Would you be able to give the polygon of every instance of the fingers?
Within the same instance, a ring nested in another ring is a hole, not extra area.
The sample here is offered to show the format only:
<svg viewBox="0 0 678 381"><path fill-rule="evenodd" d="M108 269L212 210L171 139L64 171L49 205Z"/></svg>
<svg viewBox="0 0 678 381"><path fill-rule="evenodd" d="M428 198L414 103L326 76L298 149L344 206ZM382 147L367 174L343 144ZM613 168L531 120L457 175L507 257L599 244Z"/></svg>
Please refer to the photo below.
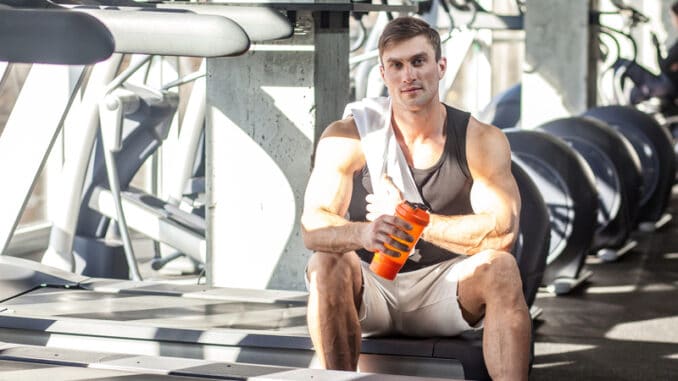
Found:
<svg viewBox="0 0 678 381"><path fill-rule="evenodd" d="M390 177L384 175L382 178L383 190L377 194L370 194L366 196L366 200L367 204L366 208L367 212L367 221L373 221L381 215L394 215L397 205L403 201L401 192L394 184Z"/></svg>
<svg viewBox="0 0 678 381"><path fill-rule="evenodd" d="M389 232L389 234L392 234L400 238L404 238L404 236L401 236L400 233L404 234L409 238L411 236L406 232L412 229L412 225L406 221L398 217L392 215L388 216L384 215L382 220L393 228Z"/></svg>
<svg viewBox="0 0 678 381"><path fill-rule="evenodd" d="M381 216L373 222L374 227L373 234L373 239L374 247L372 251L377 250L394 257L399 257L401 252L410 252L410 247L413 241L413 237L405 230L411 229L411 225L399 218L392 216Z"/></svg>
<svg viewBox="0 0 678 381"><path fill-rule="evenodd" d="M371 194L366 196L367 205L366 203L367 219L369 221L373 221L377 218L382 215L389 215L391 216L395 214L397 203L390 199L376 196L376 195Z"/></svg>

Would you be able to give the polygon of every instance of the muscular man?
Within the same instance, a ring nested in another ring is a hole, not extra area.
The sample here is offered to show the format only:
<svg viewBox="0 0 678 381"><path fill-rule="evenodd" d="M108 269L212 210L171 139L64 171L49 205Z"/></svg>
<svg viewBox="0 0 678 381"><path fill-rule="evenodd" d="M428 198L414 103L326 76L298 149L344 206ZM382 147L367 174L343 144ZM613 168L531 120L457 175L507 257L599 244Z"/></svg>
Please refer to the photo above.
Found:
<svg viewBox="0 0 678 381"><path fill-rule="evenodd" d="M530 322L519 273L514 257L509 252L517 235L520 201L517 186L510 170L510 152L508 143L502 132L440 102L438 86L446 70L446 59L441 57L440 36L427 23L415 18L403 17L390 21L379 40L381 74L391 97L391 126L423 199L431 211L430 222L417 246L422 256L417 262L409 260L393 282L383 279L370 271L368 265L372 252L378 250L392 256L398 256L385 245L403 248L391 235L410 241L407 223L389 214L401 199L401 192L386 178L380 178L388 192L373 195L370 177L355 120L351 117L332 123L324 132L318 144L315 163L306 192L302 223L304 243L314 252L308 263L306 274L309 288L308 323L313 343L323 365L331 369L356 370L362 335L402 334L421 337L458 334L462 331L484 327L483 350L488 371L493 379L527 380L530 333Z"/></svg>

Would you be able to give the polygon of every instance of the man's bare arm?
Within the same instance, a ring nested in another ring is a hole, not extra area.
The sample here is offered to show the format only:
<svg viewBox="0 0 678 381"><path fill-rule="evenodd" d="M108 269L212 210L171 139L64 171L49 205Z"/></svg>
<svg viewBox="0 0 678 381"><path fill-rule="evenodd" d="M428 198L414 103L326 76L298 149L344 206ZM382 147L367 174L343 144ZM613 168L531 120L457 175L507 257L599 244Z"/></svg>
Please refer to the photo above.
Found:
<svg viewBox="0 0 678 381"><path fill-rule="evenodd" d="M382 245L386 242L403 250L403 245L392 240L388 235L395 235L408 241L409 236L396 226L402 226L403 221L393 216L382 216L372 222L352 222L344 218L348 209L352 192L354 173L365 165L359 138L352 120L348 119L331 124L320 139L316 152L315 164L306 190L303 213L301 218L304 243L309 250L336 253L344 253L363 248L372 251L379 250L391 255L399 255Z"/></svg>
<svg viewBox="0 0 678 381"><path fill-rule="evenodd" d="M461 254L472 255L487 249L510 250L517 236L519 220L520 202L519 192L511 171L511 155L508 142L503 133L496 128L471 119L467 134L467 162L474 181L471 191L471 203L474 211L473 215L447 216L432 214L430 224L424 232L423 239L448 250Z"/></svg>

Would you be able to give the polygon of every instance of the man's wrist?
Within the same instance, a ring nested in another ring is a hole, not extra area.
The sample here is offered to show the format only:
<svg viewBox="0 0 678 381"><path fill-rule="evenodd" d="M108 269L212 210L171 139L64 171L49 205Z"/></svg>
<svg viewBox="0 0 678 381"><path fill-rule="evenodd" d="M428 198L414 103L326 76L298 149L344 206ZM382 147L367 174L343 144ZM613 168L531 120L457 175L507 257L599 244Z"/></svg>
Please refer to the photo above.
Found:
<svg viewBox="0 0 678 381"><path fill-rule="evenodd" d="M429 212L429 222L424 228L420 237L422 239L426 241L430 241L430 236L432 227L434 223L434 214Z"/></svg>

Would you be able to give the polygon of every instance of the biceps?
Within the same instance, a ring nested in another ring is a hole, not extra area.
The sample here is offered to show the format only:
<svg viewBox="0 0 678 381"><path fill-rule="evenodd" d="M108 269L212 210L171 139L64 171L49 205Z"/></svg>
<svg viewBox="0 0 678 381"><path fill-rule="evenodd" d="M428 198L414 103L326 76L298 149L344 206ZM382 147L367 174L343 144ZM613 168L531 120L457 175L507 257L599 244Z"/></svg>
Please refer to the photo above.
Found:
<svg viewBox="0 0 678 381"><path fill-rule="evenodd" d="M305 200L304 214L315 211L323 211L342 216L346 214L350 201L352 186L352 176L334 170L325 172L314 171L309 180L306 193Z"/></svg>
<svg viewBox="0 0 678 381"><path fill-rule="evenodd" d="M475 180L470 195L472 207L475 213L492 214L496 218L497 228L509 230L513 230L517 224L517 220L520 209L520 197L516 183L512 175L508 174L491 180Z"/></svg>

